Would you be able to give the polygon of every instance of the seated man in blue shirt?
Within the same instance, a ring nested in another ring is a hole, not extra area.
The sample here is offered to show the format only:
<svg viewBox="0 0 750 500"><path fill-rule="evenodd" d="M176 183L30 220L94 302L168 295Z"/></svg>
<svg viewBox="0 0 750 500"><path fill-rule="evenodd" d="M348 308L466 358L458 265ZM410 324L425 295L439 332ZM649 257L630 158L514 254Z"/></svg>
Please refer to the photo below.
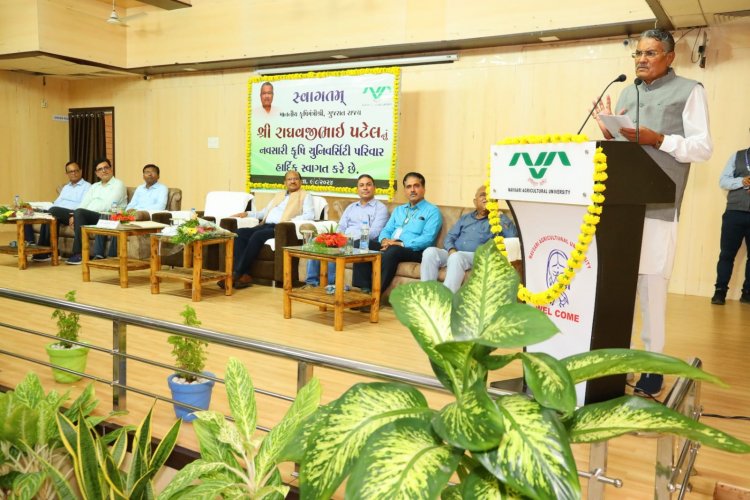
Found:
<svg viewBox="0 0 750 500"><path fill-rule="evenodd" d="M478 247L493 237L488 219L486 188L483 184L477 191L473 201L476 210L460 217L454 226L450 229L445 238L444 249L433 247L427 248L424 252L420 269L422 281L437 281L439 268L446 267L446 276L443 284L454 293L460 288L466 273L472 267L474 254ZM517 230L514 224L506 215L502 214L501 219L502 232L504 237L517 237Z"/></svg>
<svg viewBox="0 0 750 500"><path fill-rule="evenodd" d="M403 183L409 203L399 206L395 209L379 237L379 242L370 241L370 249L382 251L381 270L381 292L389 286L394 277L400 262L421 262L423 250L434 244L442 224L442 216L438 208L424 199L425 191L425 178L420 173L410 172L405 175ZM365 290L372 290L371 263L353 265L353 285Z"/></svg>
<svg viewBox="0 0 750 500"><path fill-rule="evenodd" d="M62 188L58 197L53 203L53 206L47 211L56 218L58 224L68 225L71 217L75 209L78 208L85 194L92 185L82 178L82 171L79 165L75 161L70 161L65 166L65 170L69 180ZM47 224L42 224L40 228L38 246L50 246L50 226ZM33 261L42 262L51 260L50 254L38 254L33 257ZM26 240L28 241L33 238L27 235ZM30 224L24 227L32 230Z"/></svg>
<svg viewBox="0 0 750 500"><path fill-rule="evenodd" d="M159 182L160 174L160 170L158 166L153 164L148 164L143 167L142 172L145 183L137 187L130 202L126 205L126 210L135 210L154 211L165 210L168 198L168 187ZM95 237L95 259L100 259L104 258L104 248L106 244L107 237L101 236ZM110 245L108 254L111 258L117 256L117 248L113 241Z"/></svg>
<svg viewBox="0 0 750 500"><path fill-rule="evenodd" d="M339 221L337 231L357 240L361 238L361 230L363 221L367 221L369 228L369 240L376 240L388 220L388 209L382 202L374 199L375 189L374 179L369 174L361 174L357 180L357 190L360 200L350 204L344 211ZM319 286L320 261L312 259L308 261L306 283L315 287ZM335 263L328 263L328 283L333 284L335 280L335 274L336 268Z"/></svg>

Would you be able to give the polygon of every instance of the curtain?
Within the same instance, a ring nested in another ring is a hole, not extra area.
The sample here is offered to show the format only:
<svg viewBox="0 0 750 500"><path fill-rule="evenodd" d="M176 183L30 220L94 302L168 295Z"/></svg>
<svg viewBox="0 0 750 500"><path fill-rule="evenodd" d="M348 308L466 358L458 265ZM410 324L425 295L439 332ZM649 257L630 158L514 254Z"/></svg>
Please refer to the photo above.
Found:
<svg viewBox="0 0 750 500"><path fill-rule="evenodd" d="M70 110L69 115L69 140L70 160L78 162L83 171L83 178L92 183L98 180L95 174L95 161L106 156L105 112L92 110Z"/></svg>

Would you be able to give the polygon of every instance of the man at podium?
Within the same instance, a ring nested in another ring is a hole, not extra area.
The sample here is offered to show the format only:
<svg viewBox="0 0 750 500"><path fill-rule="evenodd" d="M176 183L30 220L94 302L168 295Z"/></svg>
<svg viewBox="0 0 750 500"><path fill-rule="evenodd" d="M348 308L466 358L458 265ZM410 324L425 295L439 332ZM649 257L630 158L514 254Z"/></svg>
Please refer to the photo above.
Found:
<svg viewBox="0 0 750 500"><path fill-rule="evenodd" d="M711 157L713 147L710 134L706 94L701 83L678 76L670 66L675 57L673 37L668 31L653 28L642 33L633 56L636 76L635 85L628 86L622 93L615 108L615 113L628 115L638 128L623 128L616 132L630 142L637 141L670 178L675 184L675 202L667 204L649 204L646 209L637 288L640 299L642 322L641 338L647 351L662 352L665 344L665 318L668 283L674 259L679 211L691 163L706 161ZM657 396L662 391L663 375L644 373L636 383L636 393ZM595 105L593 114L606 138L611 140L614 136L604 125L599 115L612 114L610 96Z"/></svg>

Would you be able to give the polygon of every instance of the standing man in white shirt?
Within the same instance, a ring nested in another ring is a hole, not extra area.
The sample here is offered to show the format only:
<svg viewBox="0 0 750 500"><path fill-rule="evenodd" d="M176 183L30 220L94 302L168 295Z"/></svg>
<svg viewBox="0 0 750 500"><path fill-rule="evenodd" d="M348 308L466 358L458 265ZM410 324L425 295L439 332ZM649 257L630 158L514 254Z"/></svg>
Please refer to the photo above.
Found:
<svg viewBox="0 0 750 500"><path fill-rule="evenodd" d="M48 212L56 218L58 224L68 225L74 210L79 207L86 193L92 185L87 181L82 178L82 170L78 164L74 161L69 161L65 166L65 170L68 177L68 181L62 188L59 195ZM50 246L50 229L48 224L41 224L38 243L39 246ZM33 257L33 261L42 262L49 261L51 258L50 254L38 254ZM25 226L31 230L31 226Z"/></svg>
<svg viewBox="0 0 750 500"><path fill-rule="evenodd" d="M675 41L669 32L658 28L642 32L634 56L636 77L641 80L639 95L635 85L627 86L618 100L615 113L628 115L634 123L640 122L638 132L633 128L624 128L619 131L628 141L635 141L644 146L644 150L675 183L675 202L667 204L649 204L646 208L637 290L640 300L642 319L641 337L647 351L663 353L665 342L665 321L667 290L674 259L679 212L691 163L707 161L712 155L713 147L710 134L706 93L701 83L677 76L670 66L675 57ZM636 385L636 393L656 396L662 391L663 375L643 373ZM612 114L610 97L608 96L594 108L594 116L607 139L613 138L599 118L599 114ZM636 113L638 101L641 110Z"/></svg>

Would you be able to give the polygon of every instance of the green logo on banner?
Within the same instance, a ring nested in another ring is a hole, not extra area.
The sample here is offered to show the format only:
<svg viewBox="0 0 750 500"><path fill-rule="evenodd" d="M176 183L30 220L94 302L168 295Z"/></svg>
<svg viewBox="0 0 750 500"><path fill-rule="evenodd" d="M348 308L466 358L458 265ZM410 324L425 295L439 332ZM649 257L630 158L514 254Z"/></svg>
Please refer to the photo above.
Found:
<svg viewBox="0 0 750 500"><path fill-rule="evenodd" d="M534 179L540 179L545 175L547 168L552 165L556 158L562 166L572 166L565 152L559 151L543 152L538 153L536 160L533 163L529 153L523 152L518 152L514 153L509 164L510 167L516 166L521 158L524 164L528 167L531 174Z"/></svg>
<svg viewBox="0 0 750 500"><path fill-rule="evenodd" d="M379 99L383 94L386 90L391 91L392 91L390 86L381 86L376 88L370 87L366 87L362 92L366 94L369 91L372 95L374 99Z"/></svg>

